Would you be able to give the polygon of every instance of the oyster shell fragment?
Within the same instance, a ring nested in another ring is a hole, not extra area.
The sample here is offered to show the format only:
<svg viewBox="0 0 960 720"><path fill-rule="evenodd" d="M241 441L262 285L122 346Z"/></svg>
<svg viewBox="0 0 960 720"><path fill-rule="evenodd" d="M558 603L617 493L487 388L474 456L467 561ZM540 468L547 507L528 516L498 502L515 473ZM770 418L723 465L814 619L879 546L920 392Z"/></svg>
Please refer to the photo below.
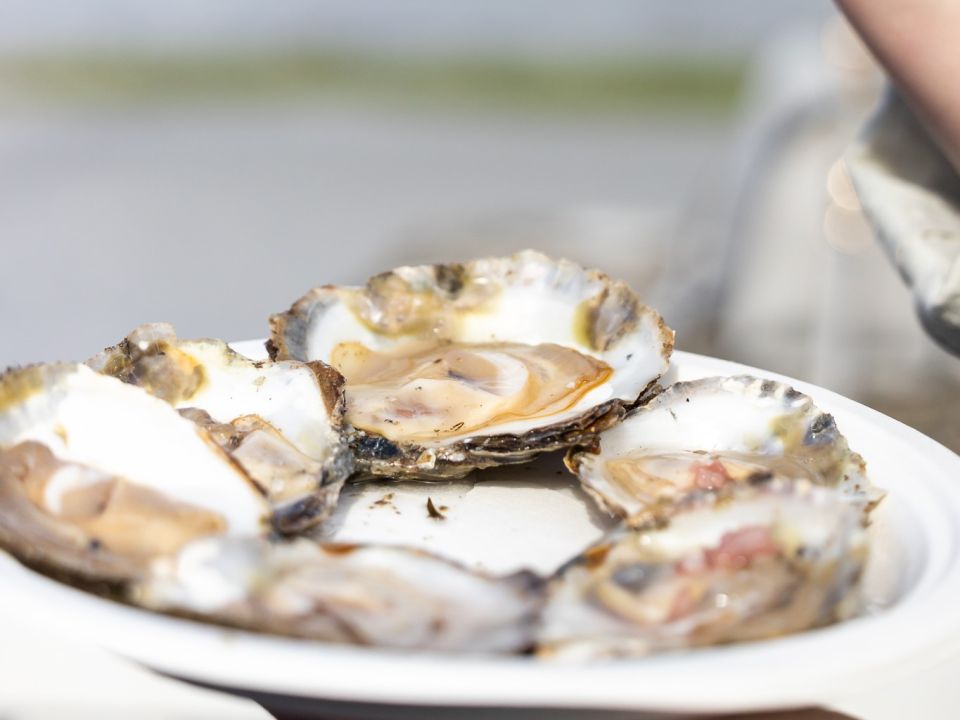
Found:
<svg viewBox="0 0 960 720"><path fill-rule="evenodd" d="M462 264L402 267L372 278L364 288L323 286L310 291L287 312L272 316L271 355L278 359L319 360L330 364L346 376L347 419L353 429L352 443L359 469L371 475L436 479L462 476L475 468L527 461L540 452L571 446L620 421L626 409L642 401L666 369L674 338L657 313L644 305L626 285L571 263L528 251L510 257L481 259Z"/></svg>
<svg viewBox="0 0 960 720"><path fill-rule="evenodd" d="M259 490L207 435L164 402L139 389L76 364L50 364L12 370L0 376L0 545L25 561L60 576L90 582L119 582L143 575L152 559L175 552L194 539L215 535L258 535L268 532L270 509Z"/></svg>
<svg viewBox="0 0 960 720"><path fill-rule="evenodd" d="M651 515L697 491L719 489L729 484L740 484L770 476L805 479L815 484L836 488L867 510L883 496L869 483L862 458L851 450L831 416L819 410L809 397L782 383L746 376L710 378L674 384L619 425L601 434L594 446L572 449L566 463L600 505L634 525L644 523Z"/></svg>
<svg viewBox="0 0 960 720"><path fill-rule="evenodd" d="M134 589L135 600L147 606L256 630L325 641L401 648L484 653L521 651L530 647L536 618L542 598L542 582L527 572L501 578L489 577L421 551L394 546L318 544L303 539L281 544L252 539L213 539L194 542L174 557L159 564L154 574Z"/></svg>
<svg viewBox="0 0 960 720"><path fill-rule="evenodd" d="M624 527L567 565L551 583L538 637L538 651L541 656L568 659L642 655L658 651L767 638L825 625L847 617L858 608L858 586L868 549L860 506L836 489L814 485L806 480L767 479L754 484L728 486L722 491L699 491L676 506L666 526L652 522L634 531Z"/></svg>
<svg viewBox="0 0 960 720"><path fill-rule="evenodd" d="M300 532L326 518L335 507L342 485L352 471L352 458L341 432L343 409L342 379L334 370L320 363L252 361L233 351L222 340L179 340L170 324L158 323L135 328L121 343L94 356L87 364L100 372L141 387L164 400L207 431L264 491L274 508L274 526L283 533Z"/></svg>

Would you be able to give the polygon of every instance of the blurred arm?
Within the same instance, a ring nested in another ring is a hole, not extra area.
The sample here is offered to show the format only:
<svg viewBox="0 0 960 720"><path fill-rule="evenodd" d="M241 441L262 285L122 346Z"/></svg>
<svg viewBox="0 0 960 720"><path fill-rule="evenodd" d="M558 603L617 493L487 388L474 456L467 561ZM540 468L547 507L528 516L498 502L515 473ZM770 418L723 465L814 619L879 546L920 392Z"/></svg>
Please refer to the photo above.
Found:
<svg viewBox="0 0 960 720"><path fill-rule="evenodd" d="M960 93L957 89L957 81L960 76L960 0L836 0L838 5L900 89L956 168L960 168Z"/></svg>

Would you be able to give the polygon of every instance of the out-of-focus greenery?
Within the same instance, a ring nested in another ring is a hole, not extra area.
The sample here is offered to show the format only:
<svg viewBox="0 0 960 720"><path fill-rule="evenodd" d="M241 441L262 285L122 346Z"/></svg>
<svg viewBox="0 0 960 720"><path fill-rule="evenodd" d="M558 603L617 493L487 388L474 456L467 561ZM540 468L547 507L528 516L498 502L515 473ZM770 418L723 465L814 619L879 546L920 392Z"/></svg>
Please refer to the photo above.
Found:
<svg viewBox="0 0 960 720"><path fill-rule="evenodd" d="M17 98L50 101L117 103L169 102L199 99L273 101L333 95L406 104L579 113L696 112L723 113L735 106L747 66L742 60L632 57L580 60L376 57L343 53L303 53L182 56L98 55L7 58L0 60L0 100Z"/></svg>

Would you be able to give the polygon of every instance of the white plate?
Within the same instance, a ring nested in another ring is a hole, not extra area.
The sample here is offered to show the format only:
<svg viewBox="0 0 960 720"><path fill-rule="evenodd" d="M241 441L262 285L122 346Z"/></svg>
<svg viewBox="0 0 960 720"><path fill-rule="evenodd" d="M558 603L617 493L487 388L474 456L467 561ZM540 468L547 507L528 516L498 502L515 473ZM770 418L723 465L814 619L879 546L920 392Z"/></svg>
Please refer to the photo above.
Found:
<svg viewBox="0 0 960 720"><path fill-rule="evenodd" d="M889 492L875 516L872 558L866 585L874 613L843 624L782 639L645 658L580 665L553 664L525 658L489 658L389 651L261 636L148 613L73 590L26 569L0 553L4 612L72 636L79 636L164 673L212 685L317 701L403 705L714 712L825 704L838 697L885 684L935 663L960 648L960 528L960 457L912 429L834 393L798 381L788 381L834 415L853 448L865 456L873 481ZM610 522L596 511L551 457L527 468L481 473L482 482L441 485L365 486L348 490L330 533L342 540L380 540L419 545L496 571L525 566L547 571L600 534ZM668 380L747 372L776 379L785 378L729 362L678 352ZM424 505L427 495L450 508L446 521L428 519ZM260 343L237 343L239 351L261 357ZM373 504L392 491L391 501Z"/></svg>

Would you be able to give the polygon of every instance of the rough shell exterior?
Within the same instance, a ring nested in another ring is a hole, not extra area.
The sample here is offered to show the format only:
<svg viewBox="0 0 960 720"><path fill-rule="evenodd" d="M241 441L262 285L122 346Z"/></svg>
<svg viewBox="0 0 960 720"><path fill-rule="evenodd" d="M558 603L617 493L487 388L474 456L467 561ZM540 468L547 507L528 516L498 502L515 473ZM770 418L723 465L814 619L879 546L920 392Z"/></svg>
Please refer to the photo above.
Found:
<svg viewBox="0 0 960 720"><path fill-rule="evenodd" d="M576 281L596 282L603 288L583 307L582 341L595 352L608 351L643 321L652 322L657 329L663 373L674 345L674 333L654 310L644 305L628 286L595 270L585 270L570 261L555 261L535 252L527 251L511 257L401 268L372 277L363 290L324 285L308 292L286 312L270 316L271 336L266 348L273 359L309 359L307 340L312 322L335 306L347 302L345 295L360 295L351 301L362 308L364 324L377 333L392 337L426 332L443 338L445 332L444 309L481 307L498 285L508 286L526 265L536 264L550 268L545 284L560 289ZM397 443L378 434L354 429L350 437L360 474L398 478L447 479L463 477L474 469L527 462L538 454L589 442L596 434L620 422L629 410L642 404L659 392L658 372L628 400L613 399L590 408L574 419L546 424L521 434L492 434L461 439L441 447L426 447L413 443Z"/></svg>

